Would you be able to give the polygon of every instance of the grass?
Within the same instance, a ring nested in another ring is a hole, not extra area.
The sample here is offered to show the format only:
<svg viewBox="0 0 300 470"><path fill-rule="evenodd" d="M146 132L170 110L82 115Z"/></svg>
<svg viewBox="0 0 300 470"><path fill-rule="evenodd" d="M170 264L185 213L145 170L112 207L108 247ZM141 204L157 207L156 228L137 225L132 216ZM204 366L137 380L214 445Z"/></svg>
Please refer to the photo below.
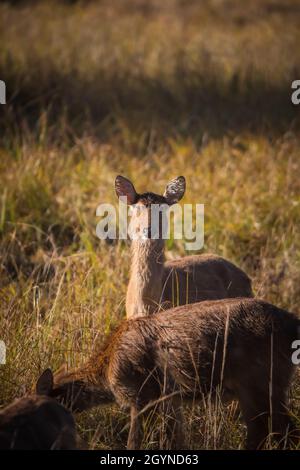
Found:
<svg viewBox="0 0 300 470"><path fill-rule="evenodd" d="M256 294L284 308L299 312L300 298L300 158L299 107L291 105L291 82L300 75L300 2L257 0L242 8L237 0L215 2L139 0L102 2L46 2L17 2L0 4L0 78L6 81L9 104L0 107L0 337L7 344L7 365L0 367L1 384L0 401L3 405L31 389L39 373L50 365L55 370L64 362L70 367L84 363L96 341L101 341L124 316L124 302L130 262L128 242L109 244L96 239L96 208L100 202L117 203L114 191L114 177L120 173L132 178L138 188L161 193L169 180L183 173L187 180L186 202L205 203L205 252L211 251L229 258L246 270L253 279ZM242 448L245 431L233 406L203 404L185 412L188 439L191 448ZM127 414L113 407L85 413L77 419L80 434L94 448L125 448ZM292 410L299 421L299 379L292 388ZM168 257L185 255L183 244L176 241L169 246ZM156 447L157 435L149 425L146 430L145 447Z"/></svg>

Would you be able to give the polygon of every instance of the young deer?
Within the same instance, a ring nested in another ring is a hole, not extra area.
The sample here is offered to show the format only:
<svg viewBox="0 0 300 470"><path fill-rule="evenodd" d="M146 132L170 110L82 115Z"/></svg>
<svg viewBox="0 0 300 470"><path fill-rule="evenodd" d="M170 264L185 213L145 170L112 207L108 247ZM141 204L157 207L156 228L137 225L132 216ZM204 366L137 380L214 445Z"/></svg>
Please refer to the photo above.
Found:
<svg viewBox="0 0 300 470"><path fill-rule="evenodd" d="M130 181L122 176L116 176L115 187L118 197L127 198L127 203L132 206L132 225L143 235L132 240L132 252L131 273L126 296L126 308L127 318L148 315L158 311L161 304L164 308L209 300L238 297L253 297L250 279L244 272L229 261L212 254L207 254L188 256L177 260L165 262L164 251L165 246L160 226L155 238L151 238L153 228L151 224L151 208L155 204L161 208L161 221L167 222L166 208L180 201L185 191L185 179L181 176L171 181L167 186L163 196L148 192L139 195Z"/></svg>
<svg viewBox="0 0 300 470"><path fill-rule="evenodd" d="M95 353L87 365L79 370L59 375L55 379L53 388L49 392L49 396L56 397L74 410L79 411L116 400L120 405L131 409L131 424L128 439L128 449L139 449L142 438L142 415L159 403L165 416L166 429L161 448L184 448L181 418L181 400L212 396L215 392L237 399L247 427L247 449L262 448L270 432L279 442L294 428L286 410L287 394L294 368L291 358L293 341L299 337L300 320L293 314L256 299L246 298L202 302L179 307L147 317L141 317L124 321L101 351Z"/></svg>
<svg viewBox="0 0 300 470"><path fill-rule="evenodd" d="M53 386L53 377L50 370L46 370L41 376L37 383L36 390L38 395L33 395L16 400L5 408L0 411L0 449L46 450L47 449L76 449L76 438L75 423L71 413L54 399L47 396L46 395Z"/></svg>

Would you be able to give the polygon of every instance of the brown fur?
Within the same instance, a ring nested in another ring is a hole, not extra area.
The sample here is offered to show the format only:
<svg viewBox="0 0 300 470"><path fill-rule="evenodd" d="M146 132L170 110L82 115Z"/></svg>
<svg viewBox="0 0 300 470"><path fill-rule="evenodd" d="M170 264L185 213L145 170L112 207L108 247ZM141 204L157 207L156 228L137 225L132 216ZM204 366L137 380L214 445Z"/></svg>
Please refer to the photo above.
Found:
<svg viewBox="0 0 300 470"><path fill-rule="evenodd" d="M19 399L0 411L0 449L46 450L47 449L76 449L76 436L74 420L70 412L55 400L46 396L31 396Z"/></svg>
<svg viewBox="0 0 300 470"><path fill-rule="evenodd" d="M126 308L127 318L152 314L161 308L166 309L176 306L194 303L206 300L214 300L239 297L253 297L251 281L245 272L226 259L213 254L191 255L180 259L164 262L164 244L162 240L147 240L142 242L138 240L132 242L132 256L131 273L126 296Z"/></svg>
<svg viewBox="0 0 300 470"><path fill-rule="evenodd" d="M298 336L299 321L296 316L260 300L243 298L218 301L209 301L179 307L152 316L125 321L116 332L103 350L95 355L87 366L71 376L58 377L50 395L62 398L69 394L77 380L81 380L81 388L76 388L76 393L83 396L81 400L76 399L81 405L80 410L116 399L120 405L131 409L131 426L128 439L128 448L139 448L142 436L141 413L163 398L161 409L168 417L164 442L165 447L183 448L181 417L181 400L209 395L219 391L237 399L247 427L247 448L261 448L270 431L281 440L285 434L293 428L286 409L286 396L294 369L291 359L291 344ZM90 387L95 391L95 397L91 400Z"/></svg>

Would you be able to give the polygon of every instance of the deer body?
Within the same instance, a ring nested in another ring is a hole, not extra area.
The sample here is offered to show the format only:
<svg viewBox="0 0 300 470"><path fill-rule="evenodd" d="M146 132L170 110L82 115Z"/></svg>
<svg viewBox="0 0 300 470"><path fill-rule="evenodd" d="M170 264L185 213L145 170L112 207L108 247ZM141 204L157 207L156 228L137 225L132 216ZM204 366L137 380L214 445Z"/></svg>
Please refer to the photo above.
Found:
<svg viewBox="0 0 300 470"><path fill-rule="evenodd" d="M242 270L229 261L219 256L208 254L187 256L179 259L165 262L163 240L148 240L142 241L138 240L132 241L131 254L131 273L126 295L126 310L127 318L148 315L158 311L160 307L164 309L187 304L199 302L205 300L214 300L239 297L252 297L253 295L250 279Z"/></svg>
<svg viewBox="0 0 300 470"><path fill-rule="evenodd" d="M203 254L201 255L194 255L166 262L164 266L164 271L162 293L162 297L163 301L169 301L174 306L182 305L207 300L216 300L228 298L247 297L253 297L251 281L246 273L229 261L219 256L212 254Z"/></svg>
<svg viewBox="0 0 300 470"><path fill-rule="evenodd" d="M165 244L163 222L166 224L168 207L177 202L182 198L185 191L185 181L182 176L170 182L163 196L148 192L139 195L130 181L123 177L117 176L115 185L118 197L125 197L132 208L132 225L136 230L136 237L132 240L131 255L131 271L126 298L126 310L127 318L152 314L160 310L176 306L198 302L204 300L213 300L237 297L253 297L251 281L245 273L228 260L215 255L210 254L189 256L176 260L165 262L164 251ZM156 227L152 217L152 206L161 208L161 218Z"/></svg>
<svg viewBox="0 0 300 470"><path fill-rule="evenodd" d="M75 423L71 413L55 400L45 396L31 396L19 399L14 402L5 408L0 413L0 449L29 450L72 449L76 449L76 438Z"/></svg>
<svg viewBox="0 0 300 470"><path fill-rule="evenodd" d="M87 377L83 380L84 370L56 380L51 395L66 400L80 410L115 399L120 405L131 409L131 426L128 439L128 448L139 448L142 437L141 419L143 411L162 398L172 422L166 429L166 447L183 448L181 414L181 398L189 399L213 394L219 389L239 401L240 408L247 427L247 448L258 448L262 446L269 432L274 432L279 439L293 428L286 410L286 396L294 369L291 359L291 346L293 341L298 338L300 322L295 315L257 299L228 299L217 301L208 301L182 306L150 316L125 321L118 329L102 352L95 354L86 369ZM96 399L90 393L94 388ZM80 395L85 396L87 400L81 400Z"/></svg>

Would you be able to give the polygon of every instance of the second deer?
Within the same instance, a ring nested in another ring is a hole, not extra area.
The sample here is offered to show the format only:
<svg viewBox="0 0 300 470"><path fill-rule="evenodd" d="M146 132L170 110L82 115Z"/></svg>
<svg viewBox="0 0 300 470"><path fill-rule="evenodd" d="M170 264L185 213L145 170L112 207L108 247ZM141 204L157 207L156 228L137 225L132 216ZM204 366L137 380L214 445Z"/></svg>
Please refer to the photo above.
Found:
<svg viewBox="0 0 300 470"><path fill-rule="evenodd" d="M299 338L300 320L293 314L260 300L248 298L208 301L182 306L149 316L124 321L102 349L96 352L88 363L79 370L58 374L48 392L50 396L57 398L75 411L82 411L91 407L116 401L123 407L131 409L131 424L128 439L128 449L139 449L143 437L142 426L142 415L157 405L165 417L165 430L160 448L185 448L181 418L181 399L185 400L213 396L217 392L239 402L239 406L247 427L247 449L263 448L269 433L280 443L288 442L287 435L293 431L295 440L298 436L288 415L286 406L288 389L293 375L292 348L293 341Z"/></svg>

